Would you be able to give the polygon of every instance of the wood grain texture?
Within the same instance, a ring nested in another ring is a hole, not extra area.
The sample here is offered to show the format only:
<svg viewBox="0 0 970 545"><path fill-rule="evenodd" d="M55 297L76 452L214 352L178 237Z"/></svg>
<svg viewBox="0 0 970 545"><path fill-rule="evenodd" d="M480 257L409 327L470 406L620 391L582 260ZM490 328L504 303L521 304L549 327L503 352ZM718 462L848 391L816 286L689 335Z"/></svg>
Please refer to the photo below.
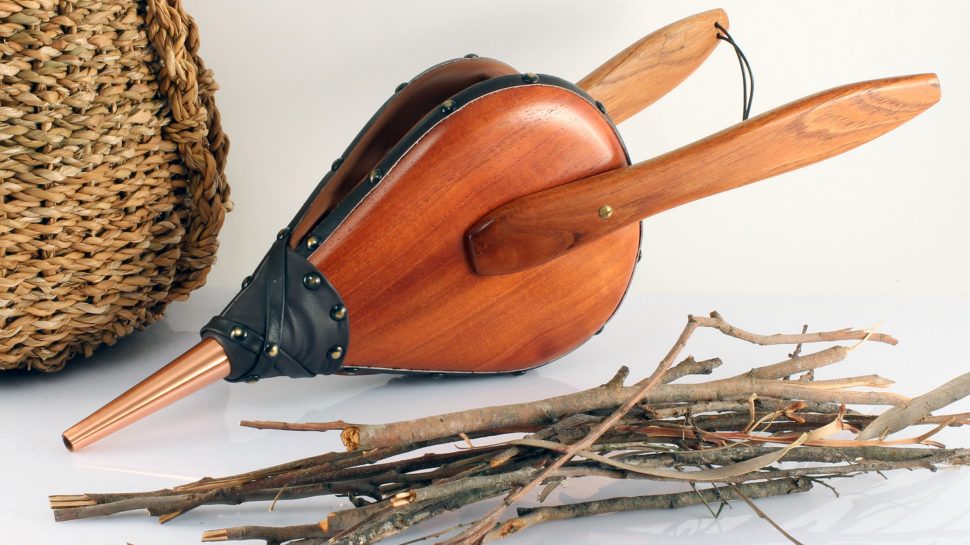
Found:
<svg viewBox="0 0 970 545"><path fill-rule="evenodd" d="M611 127L591 103L562 88L538 84L509 88L482 97L456 111L431 130L388 172L378 186L310 258L343 297L348 308L351 339L344 366L421 370L503 372L533 367L566 354L595 333L615 311L630 281L639 246L639 226L634 223L558 261L518 274L489 277L478 276L471 270L463 245L465 231L484 213L511 199L627 165L622 146Z"/></svg>
<svg viewBox="0 0 970 545"><path fill-rule="evenodd" d="M719 42L714 24L719 22L724 28L728 28L728 17L722 9L714 9L679 20L652 33L626 48L580 81L578 86L604 104L615 123L620 123L652 104L681 83L705 61Z"/></svg>
<svg viewBox="0 0 970 545"><path fill-rule="evenodd" d="M472 85L491 78L516 73L515 69L497 60L481 57L469 58L465 57L442 63L429 69L412 79L405 88L395 93L382 110L372 120L352 150L347 154L339 168L311 204L294 230L290 240L291 247L295 247L323 217L358 184L367 177L368 173L401 138L421 119L434 108L455 94Z"/></svg>
<svg viewBox="0 0 970 545"><path fill-rule="evenodd" d="M695 143L641 163L516 199L486 214L468 233L469 255L478 274L497 275L520 271L549 262L650 216L679 205L792 170L837 155L884 134L929 108L940 99L939 83L935 75L927 74L883 79L847 85L804 98L741 123ZM606 219L599 213L604 204L613 209Z"/></svg>

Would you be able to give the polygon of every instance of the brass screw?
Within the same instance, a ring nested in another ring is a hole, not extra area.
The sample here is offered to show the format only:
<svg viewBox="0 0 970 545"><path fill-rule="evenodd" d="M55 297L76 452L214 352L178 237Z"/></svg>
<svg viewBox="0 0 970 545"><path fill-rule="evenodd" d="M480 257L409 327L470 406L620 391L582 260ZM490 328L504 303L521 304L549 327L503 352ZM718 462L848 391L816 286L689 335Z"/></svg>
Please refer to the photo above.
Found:
<svg viewBox="0 0 970 545"><path fill-rule="evenodd" d="M613 208L609 205L603 205L598 209L598 214L601 219L608 219L613 213Z"/></svg>
<svg viewBox="0 0 970 545"><path fill-rule="evenodd" d="M266 347L266 355L272 358L278 356L280 350L278 345L272 344Z"/></svg>
<svg viewBox="0 0 970 545"><path fill-rule="evenodd" d="M237 326L233 328L230 332L231 338L236 339L240 339L246 337L246 332L242 328Z"/></svg>
<svg viewBox="0 0 970 545"><path fill-rule="evenodd" d="M313 273L307 273L303 278L303 282L306 288L312 290L316 290L321 286L323 282L322 278L319 274Z"/></svg>
<svg viewBox="0 0 970 545"><path fill-rule="evenodd" d="M339 359L344 355L344 348L338 345L332 347L328 353L328 357L332 360L337 360Z"/></svg>
<svg viewBox="0 0 970 545"><path fill-rule="evenodd" d="M308 249L313 250L319 247L320 243L321 243L320 238L314 235L310 235L306 240L306 245Z"/></svg>

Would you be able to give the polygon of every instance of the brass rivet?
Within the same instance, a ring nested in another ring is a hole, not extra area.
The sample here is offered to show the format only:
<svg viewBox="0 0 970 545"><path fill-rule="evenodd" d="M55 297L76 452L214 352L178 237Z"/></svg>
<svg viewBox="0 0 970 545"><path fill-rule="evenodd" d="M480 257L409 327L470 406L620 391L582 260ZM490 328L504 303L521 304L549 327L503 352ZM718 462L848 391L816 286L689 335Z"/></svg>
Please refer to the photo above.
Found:
<svg viewBox="0 0 970 545"><path fill-rule="evenodd" d="M441 110L443 113L447 113L453 111L455 107L455 101L450 99L442 103Z"/></svg>
<svg viewBox="0 0 970 545"><path fill-rule="evenodd" d="M347 310L345 306L341 305L335 305L331 310L330 314L333 320L340 321L345 319L347 315Z"/></svg>
<svg viewBox="0 0 970 545"><path fill-rule="evenodd" d="M464 58L468 59L472 59L479 58L479 55L474 53L471 53L464 55Z"/></svg>
<svg viewBox="0 0 970 545"><path fill-rule="evenodd" d="M250 383L256 383L259 379L260 377L256 375L253 375L246 378L245 382L252 384Z"/></svg>
<svg viewBox="0 0 970 545"><path fill-rule="evenodd" d="M305 287L311 290L316 290L322 285L323 281L322 277L316 273L307 273L303 278L303 283Z"/></svg>
<svg viewBox="0 0 970 545"><path fill-rule="evenodd" d="M241 289L244 289L250 285L252 281L252 276L248 276L243 279L243 280L241 284Z"/></svg>
<svg viewBox="0 0 970 545"><path fill-rule="evenodd" d="M400 83L395 89L394 92L397 93L401 91L407 87L409 83L410 82L402 82L404 83Z"/></svg>
<svg viewBox="0 0 970 545"><path fill-rule="evenodd" d="M596 100L595 103L596 107L602 112L600 113L606 114L606 108L604 104L600 101Z"/></svg>
<svg viewBox="0 0 970 545"><path fill-rule="evenodd" d="M603 205L598 209L598 214L601 219L608 219L613 213L613 208L608 205Z"/></svg>
<svg viewBox="0 0 970 545"><path fill-rule="evenodd" d="M359 373L359 369L352 367L346 367L342 369L339 371L343 374L348 375L353 375Z"/></svg>
<svg viewBox="0 0 970 545"><path fill-rule="evenodd" d="M288 235L289 231L289 229L287 228L283 228L278 232L277 236L277 240L283 239L284 238Z"/></svg>
<svg viewBox="0 0 970 545"><path fill-rule="evenodd" d="M240 327L233 327L230 333L231 338L236 339L240 339L246 337L246 331Z"/></svg>
<svg viewBox="0 0 970 545"><path fill-rule="evenodd" d="M539 77L537 74L533 73L527 73L522 76L522 80L527 83L535 83L539 81Z"/></svg>
<svg viewBox="0 0 970 545"><path fill-rule="evenodd" d="M274 358L279 355L280 350L278 345L274 344L269 344L266 348L265 352L268 357Z"/></svg>
<svg viewBox="0 0 970 545"><path fill-rule="evenodd" d="M342 157L333 161L332 165L331 166L331 171L335 171L339 169L343 162L343 158Z"/></svg>
<svg viewBox="0 0 970 545"><path fill-rule="evenodd" d="M337 345L332 347L328 353L329 360L337 360L341 358L344 354L344 350L342 346Z"/></svg>
<svg viewBox="0 0 970 545"><path fill-rule="evenodd" d="M320 243L321 243L320 238L314 235L310 235L306 240L306 245L308 249L313 250L319 247Z"/></svg>
<svg viewBox="0 0 970 545"><path fill-rule="evenodd" d="M376 183L382 179L383 175L383 171L380 169L374 169L369 173L368 179L370 183Z"/></svg>

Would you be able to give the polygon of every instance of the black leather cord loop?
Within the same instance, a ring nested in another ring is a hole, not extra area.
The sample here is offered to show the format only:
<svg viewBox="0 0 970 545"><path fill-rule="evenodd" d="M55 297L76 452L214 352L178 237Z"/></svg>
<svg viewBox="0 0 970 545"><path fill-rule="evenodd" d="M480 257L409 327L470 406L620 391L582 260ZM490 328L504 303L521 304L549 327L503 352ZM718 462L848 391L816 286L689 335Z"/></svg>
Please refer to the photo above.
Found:
<svg viewBox="0 0 970 545"><path fill-rule="evenodd" d="M753 73L749 61L735 40L727 30L716 21L714 25L718 33L717 38L730 44L734 49L738 59L741 71L743 92L742 95L743 100L742 107L742 120L747 120L750 116L751 109L753 104L754 84Z"/></svg>

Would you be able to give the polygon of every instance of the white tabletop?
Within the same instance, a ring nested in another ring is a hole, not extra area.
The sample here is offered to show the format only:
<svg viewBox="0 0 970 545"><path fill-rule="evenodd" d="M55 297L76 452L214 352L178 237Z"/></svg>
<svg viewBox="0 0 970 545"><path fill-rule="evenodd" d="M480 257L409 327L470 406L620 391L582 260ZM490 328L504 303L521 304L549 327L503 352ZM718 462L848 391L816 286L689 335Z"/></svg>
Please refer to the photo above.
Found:
<svg viewBox="0 0 970 545"><path fill-rule="evenodd" d="M270 513L267 503L202 507L161 526L143 513L128 513L104 519L54 523L47 505L47 494L146 490L173 486L203 477L236 473L340 448L337 434L259 431L236 426L240 419L381 422L485 405L531 400L588 388L607 380L620 364L630 365L633 379L648 374L682 327L686 315L716 309L735 324L758 332L795 331L806 321L813 328L868 327L877 324L902 340L896 348L869 343L853 353L845 363L818 371L819 378L875 373L897 380L896 391L914 396L968 369L964 335L970 299L798 299L789 297L651 296L637 291L637 285L605 332L560 361L518 377L470 378L436 380L387 376L327 377L305 380L275 379L254 385L219 383L79 453L68 453L60 443L60 432L198 340L196 329L230 297L230 291L207 287L188 302L172 306L167 319L55 375L3 375L0 385L4 448L0 450L0 523L6 543L75 544L133 543L139 545L197 543L203 530L246 524L289 525L320 520L331 510L350 506L345 499L319 498L282 502ZM761 507L804 543L904 542L932 544L970 543L970 507L965 497L970 471L923 471L863 476L836 482L841 498L821 486L806 494L760 501ZM668 512L628 513L546 524L510 538L507 543L642 543L648 536L682 544L718 542L783 543L783 538L739 502L714 521L703 506ZM699 358L718 355L726 360L721 376L783 358L788 347L759 348L703 330L686 349ZM678 485L587 480L572 483L547 501L578 501L588 498L672 491ZM486 509L482 505L414 529L390 543L399 543L472 518ZM970 430L944 430L939 437L950 446L970 445ZM970 403L960 402L952 410L970 410Z"/></svg>

